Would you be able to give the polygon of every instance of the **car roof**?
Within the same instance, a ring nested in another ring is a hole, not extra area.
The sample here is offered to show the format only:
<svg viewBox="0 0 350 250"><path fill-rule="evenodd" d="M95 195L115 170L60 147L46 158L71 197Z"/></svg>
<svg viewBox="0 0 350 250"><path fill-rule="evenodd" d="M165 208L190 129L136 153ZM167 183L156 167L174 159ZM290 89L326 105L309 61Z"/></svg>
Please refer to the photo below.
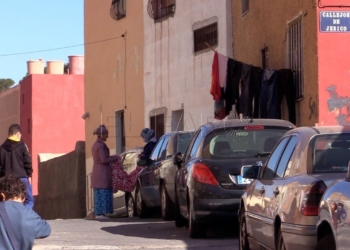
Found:
<svg viewBox="0 0 350 250"><path fill-rule="evenodd" d="M318 126L308 127L304 126L306 127L299 127L294 129L287 132L288 134L291 133L299 132L300 133L311 133L315 135L320 134L333 134L346 133L350 133L350 126Z"/></svg>
<svg viewBox="0 0 350 250"><path fill-rule="evenodd" d="M166 136L180 134L191 133L195 133L195 131L171 131L173 132L169 132L161 136L161 137Z"/></svg>
<svg viewBox="0 0 350 250"><path fill-rule="evenodd" d="M288 121L279 119L252 119L248 118L250 119L232 119L216 120L212 122L202 125L202 127L206 127L209 130L213 129L213 126L216 130L218 128L233 127L252 126L256 125L261 126L274 126L290 128L295 128L294 124Z"/></svg>

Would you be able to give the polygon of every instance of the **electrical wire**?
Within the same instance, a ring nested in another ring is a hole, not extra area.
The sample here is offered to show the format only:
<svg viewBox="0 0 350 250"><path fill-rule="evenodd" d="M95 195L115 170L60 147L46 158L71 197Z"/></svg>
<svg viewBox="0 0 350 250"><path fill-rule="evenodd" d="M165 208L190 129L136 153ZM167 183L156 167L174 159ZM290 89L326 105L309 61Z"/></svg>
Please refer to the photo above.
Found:
<svg viewBox="0 0 350 250"><path fill-rule="evenodd" d="M11 56L21 55L37 53L51 51L61 50L70 48L77 47L94 44L108 41L113 40L124 37L122 36L117 36L119 37L115 37L107 39L91 42L81 44L73 45L62 47L55 48L49 49L40 50L34 51L23 52L15 53L4 54L0 54L0 57L4 57Z"/></svg>

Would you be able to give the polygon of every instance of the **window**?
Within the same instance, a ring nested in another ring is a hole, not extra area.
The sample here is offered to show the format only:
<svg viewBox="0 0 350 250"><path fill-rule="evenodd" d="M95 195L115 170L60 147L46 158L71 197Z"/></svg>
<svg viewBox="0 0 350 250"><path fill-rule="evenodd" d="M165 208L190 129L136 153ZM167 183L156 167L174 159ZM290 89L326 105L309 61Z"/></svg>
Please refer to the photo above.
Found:
<svg viewBox="0 0 350 250"><path fill-rule="evenodd" d="M194 53L199 52L208 49L208 45L212 48L218 45L218 23L216 22L201 28L194 30Z"/></svg>
<svg viewBox="0 0 350 250"><path fill-rule="evenodd" d="M265 48L261 50L262 60L262 67L263 69L267 69L268 67L268 47L263 47Z"/></svg>
<svg viewBox="0 0 350 250"><path fill-rule="evenodd" d="M158 161L159 157L160 150L162 145L164 141L164 139L161 139L156 145L150 157L153 161Z"/></svg>
<svg viewBox="0 0 350 250"><path fill-rule="evenodd" d="M271 152L280 139L281 139L288 129L288 128L269 126L267 126L262 129L261 128L245 130L244 127L237 127L221 129L216 129L206 136L203 146L202 156L206 159L235 159L254 158L260 153L267 153Z"/></svg>
<svg viewBox="0 0 350 250"><path fill-rule="evenodd" d="M242 15L246 14L249 10L249 0L242 0Z"/></svg>
<svg viewBox="0 0 350 250"><path fill-rule="evenodd" d="M176 153L179 152L184 153L192 137L192 133L181 133L176 136L176 142L177 144L176 149Z"/></svg>
<svg viewBox="0 0 350 250"><path fill-rule="evenodd" d="M286 171L287 165L288 165L293 153L298 140L299 139L295 136L293 136L290 140L285 150L284 151L280 161L278 165L275 177L284 177L285 169Z"/></svg>
<svg viewBox="0 0 350 250"><path fill-rule="evenodd" d="M163 135L164 135L164 125L165 127L164 120L164 116L163 114L161 115L151 116L150 119L150 128L154 130L156 134L156 137L159 138Z"/></svg>
<svg viewBox="0 0 350 250"><path fill-rule="evenodd" d="M118 20L119 20L125 17L126 15L126 0L112 0L112 4L110 10L110 14L113 19Z"/></svg>
<svg viewBox="0 0 350 250"><path fill-rule="evenodd" d="M275 171L281 155L290 137L286 137L280 142L272 153L269 159L264 172L263 179L270 179L274 177Z"/></svg>
<svg viewBox="0 0 350 250"><path fill-rule="evenodd" d="M168 155L171 155L168 153L167 155L167 149L169 138L170 137L166 137L164 140L164 142L160 150L160 160L165 160Z"/></svg>
<svg viewBox="0 0 350 250"><path fill-rule="evenodd" d="M198 148L200 144L202 141L202 133L200 132L194 142L190 152L189 157L192 158L196 157L198 150Z"/></svg>
<svg viewBox="0 0 350 250"><path fill-rule="evenodd" d="M296 91L296 98L299 99L303 97L304 91L303 67L303 48L302 25L302 20L298 18L298 20L290 24L288 31L288 37L289 41L288 45L289 57L289 61L290 67L293 71L294 75L294 84Z"/></svg>
<svg viewBox="0 0 350 250"><path fill-rule="evenodd" d="M149 0L147 8L148 13L150 17L156 21L166 17L174 14L175 12L175 0Z"/></svg>

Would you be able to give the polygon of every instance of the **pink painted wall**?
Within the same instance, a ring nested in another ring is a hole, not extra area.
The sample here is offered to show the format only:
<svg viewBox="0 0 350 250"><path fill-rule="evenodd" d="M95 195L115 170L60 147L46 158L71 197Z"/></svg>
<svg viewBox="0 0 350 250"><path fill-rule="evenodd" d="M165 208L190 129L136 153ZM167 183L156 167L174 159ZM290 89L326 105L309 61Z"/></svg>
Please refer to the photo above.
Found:
<svg viewBox="0 0 350 250"><path fill-rule="evenodd" d="M84 75L54 75L44 74L42 75L29 75L21 84L21 95L24 95L25 102L21 107L21 125L23 128L23 139L30 145L30 149L32 156L34 172L33 179L33 191L35 195L38 193L38 153L66 153L74 151L76 141L85 140L85 125L84 121L81 117L84 112Z"/></svg>
<svg viewBox="0 0 350 250"><path fill-rule="evenodd" d="M318 69L319 80L318 84L319 88L319 125L343 125L350 124L350 52L349 48L350 40L350 33L320 32L320 15L321 11L350 11L350 2L347 0L314 0L318 6L317 12L318 24ZM326 7L330 5L338 5L349 6L347 7Z"/></svg>

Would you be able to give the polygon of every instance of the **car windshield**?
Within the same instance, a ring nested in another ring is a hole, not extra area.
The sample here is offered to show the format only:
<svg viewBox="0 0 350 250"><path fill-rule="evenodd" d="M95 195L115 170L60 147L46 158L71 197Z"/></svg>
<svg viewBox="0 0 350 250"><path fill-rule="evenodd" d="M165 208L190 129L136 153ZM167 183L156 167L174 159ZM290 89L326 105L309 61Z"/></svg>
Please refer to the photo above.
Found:
<svg viewBox="0 0 350 250"><path fill-rule="evenodd" d="M313 165L313 173L320 173L347 172L348 168L348 164L350 160L350 134L344 134L342 135L325 135L317 136L312 145L313 151L312 149Z"/></svg>
<svg viewBox="0 0 350 250"><path fill-rule="evenodd" d="M177 151L175 152L179 152L184 153L193 135L193 133L189 132L187 133L182 133L178 134L176 140L177 138Z"/></svg>
<svg viewBox="0 0 350 250"><path fill-rule="evenodd" d="M270 153L278 141L289 129L288 128L272 126L246 126L244 127L235 127L231 128L217 129L208 134L204 140L202 156L206 159L220 159L243 158L248 158L266 156Z"/></svg>

